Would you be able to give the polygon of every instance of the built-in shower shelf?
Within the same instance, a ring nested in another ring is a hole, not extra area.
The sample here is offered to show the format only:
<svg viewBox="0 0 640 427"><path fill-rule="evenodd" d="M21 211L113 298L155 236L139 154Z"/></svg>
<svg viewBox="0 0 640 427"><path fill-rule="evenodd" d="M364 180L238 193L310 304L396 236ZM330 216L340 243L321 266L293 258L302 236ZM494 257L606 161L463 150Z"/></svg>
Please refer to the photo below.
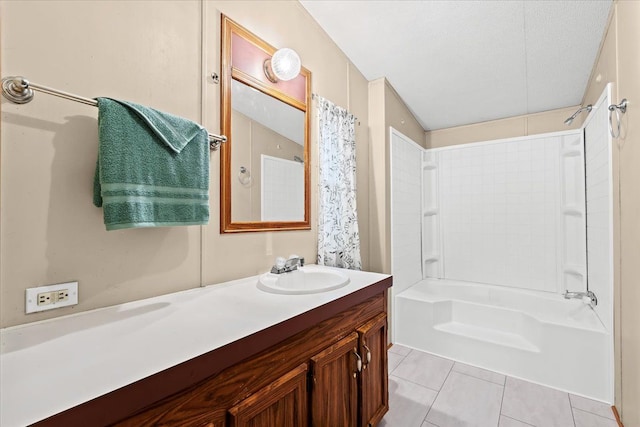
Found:
<svg viewBox="0 0 640 427"><path fill-rule="evenodd" d="M424 263L431 263L436 262L440 260L440 258L439 254L428 254L423 260Z"/></svg>
<svg viewBox="0 0 640 427"><path fill-rule="evenodd" d="M435 325L433 329L479 341L483 341L504 346L518 349L526 351L539 353L540 349L535 345L520 335L477 326L465 323L455 322L448 322Z"/></svg>
<svg viewBox="0 0 640 427"><path fill-rule="evenodd" d="M429 209L425 209L423 213L423 214L425 217L429 216L433 216L438 214L439 212L437 208L433 208Z"/></svg>
<svg viewBox="0 0 640 427"><path fill-rule="evenodd" d="M585 275L585 273L582 268L573 266L566 266L563 270L565 274L569 274L574 276L583 278Z"/></svg>
<svg viewBox="0 0 640 427"><path fill-rule="evenodd" d="M578 149L567 149L562 152L562 155L565 157L573 157L580 156L582 155L582 151Z"/></svg>
<svg viewBox="0 0 640 427"><path fill-rule="evenodd" d="M437 168L437 164L434 162L424 162L423 165L423 169L426 170L433 170Z"/></svg>
<svg viewBox="0 0 640 427"><path fill-rule="evenodd" d="M577 207L573 206L566 206L563 210L564 215L569 215L578 217L582 217L584 214L583 210Z"/></svg>

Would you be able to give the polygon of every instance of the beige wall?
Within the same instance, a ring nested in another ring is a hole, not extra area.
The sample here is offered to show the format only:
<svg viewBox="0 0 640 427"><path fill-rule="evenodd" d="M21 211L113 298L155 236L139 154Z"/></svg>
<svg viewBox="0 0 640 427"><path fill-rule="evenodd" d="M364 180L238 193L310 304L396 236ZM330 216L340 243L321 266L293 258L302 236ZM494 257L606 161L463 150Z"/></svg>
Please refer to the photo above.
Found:
<svg viewBox="0 0 640 427"><path fill-rule="evenodd" d="M316 258L317 151L316 132L312 130L311 160L312 176L312 231L253 233L219 235L219 152L212 153L210 174L211 217L209 226L105 231L101 211L92 205L92 182L97 152L97 109L39 93L31 104L19 106L2 100L1 170L0 323L2 327L29 322L257 274L269 268L275 256L296 253L312 261ZM261 1L115 1L93 2L34 1L24 2L0 2L2 75L23 75L32 81L90 97L107 96L135 101L203 123L213 133L219 132L219 87L210 80L211 71L219 72L220 11L275 46L288 46L298 51L306 68L312 70L312 90L355 113L361 124L356 133L358 154L367 153L368 104L366 80L297 2ZM24 316L24 289L30 287L78 279L80 284L79 306ZM368 269L368 191L358 191L358 200L364 267ZM358 159L358 183L364 185L368 176L368 155Z"/></svg>
<svg viewBox="0 0 640 427"><path fill-rule="evenodd" d="M369 83L369 107L370 141L371 145L370 158L369 203L370 227L370 254L371 270L386 273L391 273L390 208L390 158L389 154L390 140L389 128L393 127L419 144L424 146L424 130L403 101L385 78L380 78Z"/></svg>
<svg viewBox="0 0 640 427"><path fill-rule="evenodd" d="M424 136L425 131L413 115L404 102L388 81L384 78L384 102L386 131L387 145L390 145L389 126L394 128L418 144L424 146L425 137Z"/></svg>
<svg viewBox="0 0 640 427"><path fill-rule="evenodd" d="M570 126L564 125L564 120L573 114L579 107L574 106L565 108L543 112L501 119L468 125L429 131L425 131L425 143L427 148L434 148L460 144L531 135L579 128L586 117L586 113L582 113Z"/></svg>
<svg viewBox="0 0 640 427"><path fill-rule="evenodd" d="M357 116L357 123L355 132L356 142L356 167L358 171L356 182L358 217L359 232L361 239L361 254L363 270L371 270L370 255L370 237L369 192L370 170L370 150L368 110L369 106L368 89L368 82L353 64L349 63L347 69L349 80L349 94L347 108Z"/></svg>
<svg viewBox="0 0 640 427"><path fill-rule="evenodd" d="M370 174L368 186L369 190L369 231L370 235L369 246L370 267L372 271L390 273L390 266L387 255L389 243L386 237L387 223L386 210L387 200L386 185L388 172L387 167L387 158L384 98L385 93L384 84L384 79L379 79L368 83L369 140L370 144L369 157L369 166Z"/></svg>
<svg viewBox="0 0 640 427"><path fill-rule="evenodd" d="M627 426L640 425L640 309L640 243L640 111L638 107L640 99L640 3L633 1L620 1L616 7L618 54L618 101L624 97L632 101L624 118L624 134L620 141L620 204L621 266L620 286L621 304L621 360L622 388L621 403L623 420Z"/></svg>
<svg viewBox="0 0 640 427"><path fill-rule="evenodd" d="M612 101L616 103L626 97L630 102L627 112L623 117L621 138L614 139L613 151L614 215L614 305L616 386L616 405L626 426L640 426L640 334L640 263L640 165L640 111L637 106L640 99L640 26L640 2L623 0L615 3L606 36L584 97L584 103L595 103L607 82L613 82Z"/></svg>

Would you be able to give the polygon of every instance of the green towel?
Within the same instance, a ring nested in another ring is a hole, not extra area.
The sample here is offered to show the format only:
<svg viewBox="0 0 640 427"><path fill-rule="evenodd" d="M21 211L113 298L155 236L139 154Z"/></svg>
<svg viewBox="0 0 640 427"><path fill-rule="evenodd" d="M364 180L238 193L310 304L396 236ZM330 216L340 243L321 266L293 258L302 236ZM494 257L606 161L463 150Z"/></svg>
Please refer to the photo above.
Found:
<svg viewBox="0 0 640 427"><path fill-rule="evenodd" d="M209 217L208 187L209 183L209 147L208 132L197 123L133 103L105 98L98 98L99 116L99 151L94 184L94 204L104 209L104 220L107 230L130 228L207 224Z"/></svg>

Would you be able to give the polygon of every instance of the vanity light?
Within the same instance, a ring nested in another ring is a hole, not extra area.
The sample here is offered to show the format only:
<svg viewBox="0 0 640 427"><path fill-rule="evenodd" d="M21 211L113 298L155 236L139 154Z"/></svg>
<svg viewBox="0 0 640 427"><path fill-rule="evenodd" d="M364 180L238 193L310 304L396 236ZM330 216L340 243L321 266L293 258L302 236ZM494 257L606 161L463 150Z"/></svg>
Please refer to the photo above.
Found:
<svg viewBox="0 0 640 427"><path fill-rule="evenodd" d="M264 65L264 71L266 76L271 82L276 83L279 81L286 81L294 79L300 73L301 67L301 62L300 58L296 52L289 48L283 48L276 51L270 59L265 60Z"/></svg>

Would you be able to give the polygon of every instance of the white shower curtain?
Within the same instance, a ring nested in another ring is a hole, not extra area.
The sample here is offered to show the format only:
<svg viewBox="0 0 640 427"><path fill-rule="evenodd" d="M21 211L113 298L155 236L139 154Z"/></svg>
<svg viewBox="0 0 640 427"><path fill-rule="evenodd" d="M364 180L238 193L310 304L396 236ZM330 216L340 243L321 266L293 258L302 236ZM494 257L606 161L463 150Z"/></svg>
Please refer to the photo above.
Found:
<svg viewBox="0 0 640 427"><path fill-rule="evenodd" d="M360 242L358 228L356 201L355 116L322 97L316 96L319 131L319 189L318 264L357 270L361 270Z"/></svg>

